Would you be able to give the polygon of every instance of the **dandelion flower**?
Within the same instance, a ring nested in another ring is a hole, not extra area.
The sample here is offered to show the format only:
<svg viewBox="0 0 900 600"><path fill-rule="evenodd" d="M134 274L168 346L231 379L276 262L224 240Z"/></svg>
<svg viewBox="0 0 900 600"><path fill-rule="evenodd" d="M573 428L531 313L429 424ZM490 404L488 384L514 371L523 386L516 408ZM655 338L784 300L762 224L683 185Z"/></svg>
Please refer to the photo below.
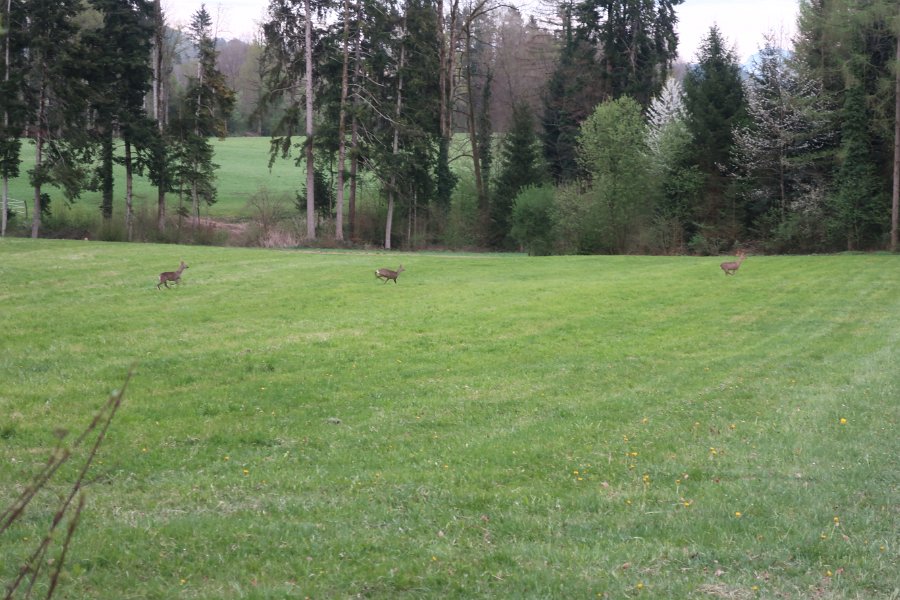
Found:
<svg viewBox="0 0 900 600"><path fill-rule="evenodd" d="M740 518L742 517L742 513L740 511L736 511L734 514L734 515L736 518Z"/></svg>
<svg viewBox="0 0 900 600"><path fill-rule="evenodd" d="M842 417L841 417L839 421L840 424L843 425L847 424L847 419Z"/></svg>
<svg viewBox="0 0 900 600"><path fill-rule="evenodd" d="M245 468L244 470L243 468L243 473L245 476L249 475L249 470Z"/></svg>

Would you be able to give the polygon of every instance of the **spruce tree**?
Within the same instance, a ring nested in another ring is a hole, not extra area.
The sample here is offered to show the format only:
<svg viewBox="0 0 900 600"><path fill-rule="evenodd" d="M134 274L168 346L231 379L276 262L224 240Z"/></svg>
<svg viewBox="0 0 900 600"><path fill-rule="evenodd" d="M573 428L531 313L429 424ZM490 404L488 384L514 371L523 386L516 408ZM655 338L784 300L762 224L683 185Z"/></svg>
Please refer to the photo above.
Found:
<svg viewBox="0 0 900 600"><path fill-rule="evenodd" d="M224 138L227 132L227 122L234 105L234 92L228 86L224 76L217 68L216 61L218 54L215 47L215 39L212 34L212 20L204 5L193 15L190 27L190 36L198 53L196 77L191 77L185 96L184 115L180 121L181 169L178 179L183 190L189 192L192 200L192 216L195 226L199 223L200 200L209 205L216 201L215 172L218 167L213 161L214 151L209 141L210 135Z"/></svg>
<svg viewBox="0 0 900 600"><path fill-rule="evenodd" d="M831 208L830 225L834 234L845 242L847 251L877 244L884 229L887 202L877 172L870 147L871 137L868 126L871 118L867 113L864 91L861 86L856 86L847 91L842 116L842 126L840 163L836 176L836 190L830 199Z"/></svg>
<svg viewBox="0 0 900 600"><path fill-rule="evenodd" d="M26 121L27 111L22 91L25 62L27 58L25 32L26 20L23 0L4 0L0 20L0 75L0 130L0 176L2 176L2 205L0 205L0 237L5 236L8 222L9 206L9 180L18 177L21 163L21 135Z"/></svg>
<svg viewBox="0 0 900 600"><path fill-rule="evenodd" d="M110 220L113 210L113 172L115 136L120 133L130 144L136 140L130 135L146 116L143 110L145 95L149 91L151 80L150 52L152 29L152 6L149 0L90 0L103 19L101 27L85 32L84 38L90 53L86 74L91 90L90 103L95 115L94 133L101 146L100 163L96 169L101 189L101 213L104 219Z"/></svg>
<svg viewBox="0 0 900 600"><path fill-rule="evenodd" d="M494 249L510 249L512 241L509 236L511 225L511 218L514 202L519 192L527 186L538 185L544 181L543 172L540 160L538 140L534 130L534 118L528 103L518 102L514 105L510 131L503 137L499 151L499 170L491 198L488 244Z"/></svg>
<svg viewBox="0 0 900 600"><path fill-rule="evenodd" d="M709 228L713 236L722 239L734 238L739 233L737 207L726 210L727 174L734 141L734 129L746 122L746 103L741 69L734 51L728 48L718 28L714 25L700 47L698 64L690 68L684 79L685 105L688 115L687 124L693 138L692 160L704 178L704 200L694 208L694 215L701 226Z"/></svg>
<svg viewBox="0 0 900 600"><path fill-rule="evenodd" d="M42 216L49 208L45 186L50 184L62 189L67 200L76 199L86 183L85 160L86 141L85 136L86 99L89 95L85 78L83 60L85 55L78 36L75 18L81 7L81 0L30 0L24 4L27 46L27 60L24 66L24 93L29 111L27 122L35 147L34 167L28 172L34 190L31 235L37 239L41 227Z"/></svg>

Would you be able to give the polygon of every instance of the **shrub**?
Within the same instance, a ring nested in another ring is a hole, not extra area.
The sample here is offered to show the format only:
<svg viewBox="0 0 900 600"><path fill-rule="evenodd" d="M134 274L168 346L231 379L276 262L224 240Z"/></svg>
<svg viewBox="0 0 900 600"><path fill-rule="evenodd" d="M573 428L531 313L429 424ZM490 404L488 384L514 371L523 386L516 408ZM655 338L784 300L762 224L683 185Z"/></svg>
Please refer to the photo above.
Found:
<svg viewBox="0 0 900 600"><path fill-rule="evenodd" d="M548 255L552 253L554 242L554 191L552 187L546 186L527 186L520 191L513 203L511 235L516 242L526 249L529 255L536 256Z"/></svg>

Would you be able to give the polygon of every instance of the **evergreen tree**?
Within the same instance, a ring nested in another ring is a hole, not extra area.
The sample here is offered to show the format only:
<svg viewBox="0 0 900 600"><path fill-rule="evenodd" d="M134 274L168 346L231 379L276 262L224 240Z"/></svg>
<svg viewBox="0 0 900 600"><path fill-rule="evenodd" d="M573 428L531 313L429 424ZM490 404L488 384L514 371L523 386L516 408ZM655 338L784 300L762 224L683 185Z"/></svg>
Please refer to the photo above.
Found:
<svg viewBox="0 0 900 600"><path fill-rule="evenodd" d="M106 221L112 217L113 203L114 136L121 134L130 145L136 138L131 135L145 117L143 106L151 81L150 51L152 28L151 14L152 6L148 0L91 0L91 4L99 13L103 20L101 27L86 32L83 37L90 54L86 75L91 91L90 103L95 115L94 130L101 147L100 162L97 172L101 188L101 213Z"/></svg>
<svg viewBox="0 0 900 600"><path fill-rule="evenodd" d="M7 0L2 4L3 11L0 17L0 39L2 43L0 50L0 110L2 117L0 124L0 176L2 176L2 205L0 211L0 237L5 236L9 211L9 180L18 177L21 160L21 133L25 126L27 111L23 96L21 92L27 56L25 33L26 25L24 4L22 0Z"/></svg>
<svg viewBox="0 0 900 600"><path fill-rule="evenodd" d="M86 153L89 149L84 138L87 90L82 59L86 56L78 38L75 18L81 7L81 0L29 0L24 6L26 17L27 60L24 76L24 92L27 105L30 109L27 122L35 147L34 167L28 172L34 189L31 236L38 237L43 215L48 209L49 197L44 191L44 185L51 184L62 189L68 201L77 198L86 183Z"/></svg>
<svg viewBox="0 0 900 600"><path fill-rule="evenodd" d="M897 78L895 65L900 46L900 19L895 0L803 0L800 5L800 15L795 46L797 59L809 75L822 83L822 93L833 107L843 107L834 120L833 138L835 145L827 149L842 166L833 173L848 176L845 160L848 154L849 137L841 124L850 107L859 100L846 97L851 93L863 95L865 110L849 111L867 119L865 128L868 133L868 154L874 180L868 188L878 190L879 196L888 196L891 184L891 173L900 151L894 149L900 125L900 109L897 104ZM834 181L831 190L843 190L834 201L836 205L847 207L847 189L842 181ZM885 207L877 230L887 231L891 218L889 209ZM873 240L855 239L852 235L842 243L857 243L874 244ZM864 236L879 236L869 225ZM857 178L863 172L853 168ZM900 182L900 169L896 178Z"/></svg>
<svg viewBox="0 0 900 600"><path fill-rule="evenodd" d="M713 25L700 47L698 64L689 69L684 79L685 105L688 115L687 123L693 139L692 160L704 177L703 202L694 208L694 215L700 226L708 228L714 237L733 240L739 233L739 217L737 207L733 205L726 211L727 174L734 141L734 130L746 121L746 102L740 66L733 50L727 48L717 27Z"/></svg>
<svg viewBox="0 0 900 600"><path fill-rule="evenodd" d="M315 94L314 51L321 34L312 23L313 0L269 0L269 19L263 28L267 44L264 59L267 66L265 101L270 104L278 102L283 104L284 110L273 134L270 155L270 166L278 155L287 158L291 153L294 138L300 129L304 130L303 155L297 162L305 161L307 200L306 204L307 238L311 240L315 239L315 168L313 150L316 143L314 136L314 108L316 104Z"/></svg>
<svg viewBox="0 0 900 600"><path fill-rule="evenodd" d="M215 170L219 167L212 162L214 151L209 140L210 135L225 138L228 119L234 104L234 92L228 86L223 75L218 69L216 63L217 53L212 32L212 20L204 4L194 15L190 25L190 35L197 51L197 75L190 79L184 100L185 104L180 126L180 136L182 161L178 180L183 190L189 191L192 201L192 218L196 226L199 222L200 200L209 205L216 201Z"/></svg>
<svg viewBox="0 0 900 600"><path fill-rule="evenodd" d="M513 120L508 133L503 137L499 151L499 170L491 199L488 243L494 249L512 249L512 241L510 237L511 217L515 198L524 187L540 185L544 178L540 160L538 140L534 130L534 118L528 103L518 101L513 108Z"/></svg>
<svg viewBox="0 0 900 600"><path fill-rule="evenodd" d="M880 240L880 234L884 232L886 208L885 196L877 174L877 170L872 157L869 124L871 117L866 114L865 95L861 86L856 86L847 91L842 117L842 127L840 164L836 177L836 191L831 198L832 211L830 224L835 235L845 240L847 251L877 244Z"/></svg>
<svg viewBox="0 0 900 600"><path fill-rule="evenodd" d="M677 44L675 7L685 0L583 0L577 6L578 32L581 39L593 41L600 56L600 75L603 86L599 100L616 98L626 95L638 101L642 106L646 106L663 86L671 63L677 58Z"/></svg>
<svg viewBox="0 0 900 600"><path fill-rule="evenodd" d="M663 86L670 66L677 55L676 15L674 9L684 0L583 0L579 2L562 2L560 6L562 49L558 65L548 83L543 121L545 155L554 181L561 182L572 180L578 175L574 158L578 128L599 103L627 95L645 107Z"/></svg>
<svg viewBox="0 0 900 600"><path fill-rule="evenodd" d="M557 66L548 80L542 119L544 157L551 177L557 183L572 181L580 175L576 158L577 139L580 125L591 113L597 103L605 99L601 91L599 69L592 46L575 33L574 3L567 1L560 4L562 27L562 48Z"/></svg>

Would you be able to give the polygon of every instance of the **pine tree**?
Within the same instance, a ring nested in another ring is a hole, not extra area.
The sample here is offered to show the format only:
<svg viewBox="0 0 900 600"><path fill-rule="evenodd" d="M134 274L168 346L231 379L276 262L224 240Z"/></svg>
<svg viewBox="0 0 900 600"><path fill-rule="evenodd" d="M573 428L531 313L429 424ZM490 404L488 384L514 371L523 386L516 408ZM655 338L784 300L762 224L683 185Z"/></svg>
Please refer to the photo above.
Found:
<svg viewBox="0 0 900 600"><path fill-rule="evenodd" d="M869 117L865 103L865 95L861 86L856 86L847 91L845 103L842 113L841 160L836 177L837 190L830 199L832 211L830 225L835 234L845 240L847 250L855 250L878 242L883 229L886 204L883 189L880 184L870 147Z"/></svg>
<svg viewBox="0 0 900 600"><path fill-rule="evenodd" d="M600 56L600 76L603 83L600 100L628 96L636 100L643 106L647 106L664 84L670 66L677 56L677 36L675 30L677 19L674 8L684 0L585 0L578 4L579 35L582 39L596 41L597 52Z"/></svg>
<svg viewBox="0 0 900 600"><path fill-rule="evenodd" d="M503 137L499 151L499 170L491 198L488 244L494 249L511 249L510 233L512 212L515 198L524 187L542 184L544 178L539 152L538 140L534 130L534 118L528 103L518 101L513 108L513 119L508 133Z"/></svg>
<svg viewBox="0 0 900 600"><path fill-rule="evenodd" d="M190 35L197 51L197 75L191 78L185 96L184 116L180 122L181 168L178 178L182 189L189 192L192 200L192 218L195 226L199 224L200 200L209 205L216 201L215 172L218 166L212 162L214 151L209 141L210 136L225 137L228 119L234 106L234 92L228 86L225 78L216 65L217 53L212 28L212 20L204 4L193 16L190 26Z"/></svg>
<svg viewBox="0 0 900 600"><path fill-rule="evenodd" d="M713 25L700 47L698 64L690 69L684 78L685 104L688 115L687 124L693 138L692 151L692 160L704 178L703 202L694 208L694 214L700 225L711 229L712 235L724 239L732 239L739 234L738 208L732 205L726 212L727 173L734 140L733 131L746 121L746 102L740 66L734 51L726 47L725 41L717 27Z"/></svg>
<svg viewBox="0 0 900 600"><path fill-rule="evenodd" d="M85 184L86 174L84 167L86 99L88 95L81 62L85 55L80 47L74 18L81 7L81 0L29 0L24 6L26 17L27 61L24 74L25 84L24 91L27 104L31 108L27 123L35 148L34 167L28 172L34 189L31 236L38 237L44 212L48 210L48 197L43 188L49 183L62 189L68 201L77 198Z"/></svg>
<svg viewBox="0 0 900 600"><path fill-rule="evenodd" d="M148 0L91 0L91 4L103 18L101 27L84 33L84 38L91 55L86 74L91 92L90 102L95 114L95 134L101 145L101 159L97 172L101 185L101 213L106 221L113 216L113 188L114 138L120 133L129 145L136 140L130 135L145 117L143 109L145 95L149 90L151 79L150 51L152 28L151 14L152 6ZM130 212L126 217L130 227Z"/></svg>
<svg viewBox="0 0 900 600"><path fill-rule="evenodd" d="M23 79L26 58L25 21L25 12L22 0L7 0L2 4L3 11L0 17L0 39L2 43L0 50L0 111L3 117L0 125L0 172L2 179L2 204L0 208L0 237L5 236L7 228L9 209L9 180L18 177L21 161L21 136L26 120L27 110L22 93Z"/></svg>
<svg viewBox="0 0 900 600"><path fill-rule="evenodd" d="M801 2L796 49L796 56L807 72L822 83L822 93L834 107L843 107L841 115L848 115L848 107L858 102L847 94L862 94L866 111L851 111L868 119L864 129L868 132L868 154L880 197L890 194L891 173L900 154L900 149L895 150L900 123L900 110L897 103L898 78L895 65L900 47L900 14L895 0L805 0ZM887 231L893 218L891 209L885 207L878 226L871 224L858 233L871 239L846 239L843 243L876 244L875 240ZM841 140L841 146L828 149L837 162L845 165L849 141L845 127L838 131L843 119L836 111L834 140ZM846 208L849 189L836 180L831 189L842 189L835 203ZM835 177L841 171L848 175L846 166L834 171ZM900 183L900 165L895 179ZM862 173L854 168L857 177Z"/></svg>

